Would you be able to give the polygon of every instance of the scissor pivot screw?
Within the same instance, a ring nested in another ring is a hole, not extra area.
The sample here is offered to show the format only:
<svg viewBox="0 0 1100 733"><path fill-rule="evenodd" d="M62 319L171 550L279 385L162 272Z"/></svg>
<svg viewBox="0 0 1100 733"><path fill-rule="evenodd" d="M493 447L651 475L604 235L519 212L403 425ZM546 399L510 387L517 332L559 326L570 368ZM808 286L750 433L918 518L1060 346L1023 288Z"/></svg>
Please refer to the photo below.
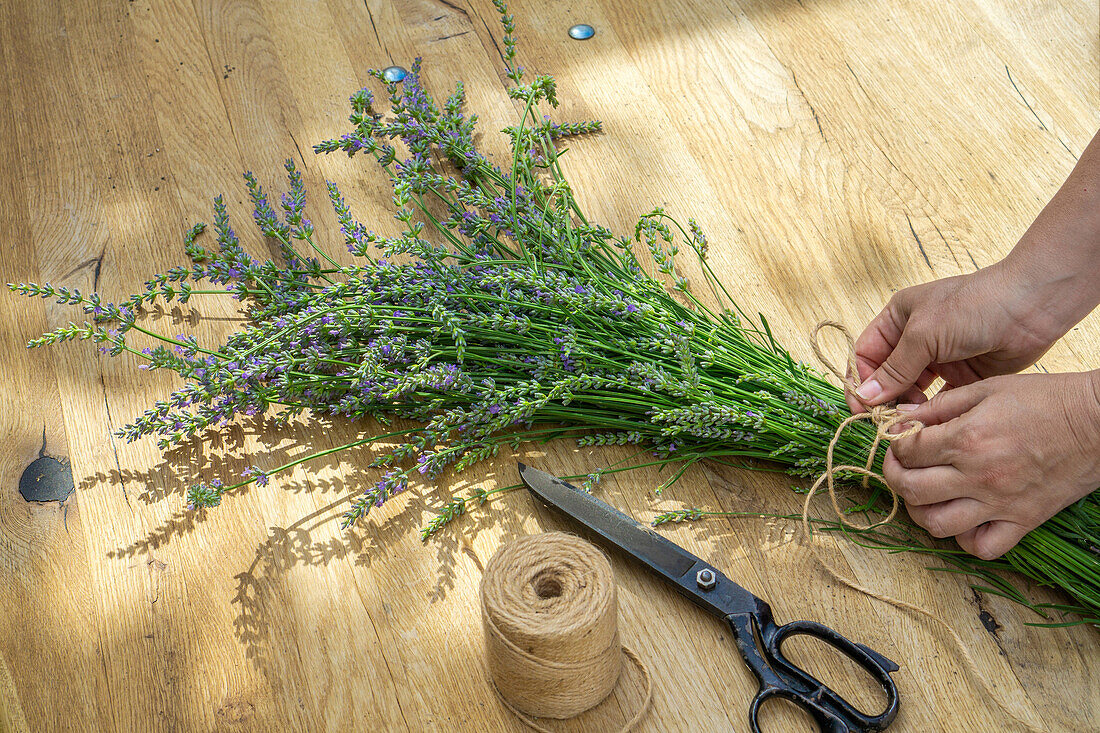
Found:
<svg viewBox="0 0 1100 733"><path fill-rule="evenodd" d="M716 576L713 570L706 568L697 572L697 585L703 590L710 590L714 588L716 584Z"/></svg>

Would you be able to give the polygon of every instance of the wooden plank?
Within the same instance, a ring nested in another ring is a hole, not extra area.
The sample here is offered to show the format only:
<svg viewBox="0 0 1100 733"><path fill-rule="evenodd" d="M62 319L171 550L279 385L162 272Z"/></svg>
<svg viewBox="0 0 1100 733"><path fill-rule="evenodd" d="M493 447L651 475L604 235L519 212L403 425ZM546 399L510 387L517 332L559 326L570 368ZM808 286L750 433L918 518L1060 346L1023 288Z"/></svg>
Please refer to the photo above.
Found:
<svg viewBox="0 0 1100 733"><path fill-rule="evenodd" d="M425 547L415 532L452 492L514 482L513 459L505 456L475 474L416 486L348 533L336 526L346 501L372 481L367 450L322 461L196 515L185 511L183 493L191 481L349 441L362 427L335 422L299 423L282 432L246 421L213 445L160 455L151 442L124 445L110 434L179 382L155 373L135 380L134 360L100 358L82 345L26 353L24 340L76 316L57 306L2 297L0 423L13 448L0 458L0 583L0 665L5 660L30 729L255 730L374 728L524 730L487 688L476 606L481 569L500 544L519 534L570 527L517 492L472 513ZM608 132L570 145L566 171L593 218L624 232L657 203L681 217L696 215L711 237L713 261L745 303L768 314L774 329L804 358L806 327L825 315L859 325L897 288L934 277L967 272L1000 258L1054 190L1100 122L1100 17L1089 4L1045 1L1014 9L979 0L948 8L925 2L606 1L550 3L514 2L524 65L558 77L562 119L602 118ZM181 233L224 191L244 245L259 256L269 250L251 228L239 172L252 168L273 194L280 190L281 162L292 156L305 174L317 236L346 262L321 186L336 179L361 218L380 231L396 230L384 176L363 161L313 156L309 146L346 128L346 95L369 82L366 70L423 56L428 88L443 96L462 78L491 152L506 152L498 129L519 116L505 92L495 12L488 0L311 1L221 0L95 3L85 0L52 7L18 1L0 8L0 191L7 205L0 229L3 280L53 280L123 298L154 272L182 262ZM1100 663L1092 630L1029 630L1027 611L971 592L959 577L928 573L920 560L825 544L833 563L869 586L934 609L962 634L1001 703L988 699L943 632L921 619L855 594L825 576L789 523L736 520L670 528L667 533L771 600L780 618L815 617L903 662L901 731L1011 726L999 703L1045 729L1070 729L1100 718ZM655 680L655 705L642 730L744 730L744 706L755 687L722 627L616 556L624 640L648 662ZM641 517L682 505L795 512L800 502L780 477L712 467L694 470L661 498L651 491L663 477L646 470L604 484L605 497ZM63 505L27 505L14 489L22 469L42 451L71 459L79 490ZM164 333L191 329L214 345L237 325L229 299L212 296L152 320ZM629 454L553 444L524 456L560 473L594 470ZM1100 323L1094 315L1043 360L1049 368L1083 369L1100 354ZM609 701L573 727L614 728L640 703L640 680L631 676ZM798 650L827 680L845 680L845 666L820 650ZM766 710L772 729L799 730L799 715L780 707ZM594 24L597 37L579 44L564 34L575 21ZM69 695L56 695L52 679L65 679Z"/></svg>
<svg viewBox="0 0 1100 733"><path fill-rule="evenodd" d="M5 389L0 390L0 414L7 447L0 459L0 562L5 586L0 654L7 662L20 709L4 711L16 731L21 717L37 730L46 721L68 720L87 728L110 726L114 711L95 703L108 698L103 671L104 647L100 624L85 621L96 617L96 599L88 593L91 572L87 557L81 496L72 495L63 503L26 503L17 488L22 474L34 460L46 455L68 462L74 446L68 439L58 373L77 364L94 370L95 356L86 349L60 349L52 355L25 350L26 339L67 322L55 304L0 297L0 310L5 326L0 337ZM87 251L69 245L68 256L52 257L48 248L35 246L44 238L67 243L77 236L71 227L86 235L96 213L80 165L60 170L61 149L50 139L47 121L55 112L73 123L74 112L61 101L78 95L72 81L71 59L59 16L52 12L30 13L26 7L4 6L0 50L4 64L0 90L0 167L5 207L0 222L0 266L5 282L89 279L93 269L72 263L87 262ZM81 694L57 694L70 678L80 680ZM35 181L36 172L52 168L49 181ZM80 210L80 218L68 214Z"/></svg>

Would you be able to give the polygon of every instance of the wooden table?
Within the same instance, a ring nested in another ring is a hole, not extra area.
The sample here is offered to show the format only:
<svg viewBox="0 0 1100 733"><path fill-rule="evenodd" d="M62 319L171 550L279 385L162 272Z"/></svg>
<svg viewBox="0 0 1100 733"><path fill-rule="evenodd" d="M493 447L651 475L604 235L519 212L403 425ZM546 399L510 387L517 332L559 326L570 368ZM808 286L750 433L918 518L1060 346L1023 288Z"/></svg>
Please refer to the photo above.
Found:
<svg viewBox="0 0 1100 733"><path fill-rule="evenodd" d="M194 479L240 472L257 452L267 461L346 441L354 427L323 432L306 422L283 432L241 424L210 445L160 455L152 441L127 445L111 434L178 382L80 344L31 352L24 341L81 316L69 308L4 294L0 301L0 671L0 728L43 730L522 730L486 687L476 598L482 567L511 536L565 527L520 493L473 512L436 541L421 544L416 531L452 491L513 479L513 456L466 476L413 488L351 532L336 526L347 500L373 479L361 454L345 455L238 496L200 518L187 512L182 494ZM593 217L622 233L655 204L698 219L709 234L714 260L743 302L762 311L797 356L808 359L805 330L824 316L860 327L900 287L989 265L1005 253L1060 184L1100 123L1100 27L1096 2L922 2L911 0L580 0L550 3L515 0L522 61L558 78L562 119L601 118L607 133L570 145L567 171ZM463 78L490 150L504 150L495 132L518 116L506 96L494 10L487 0L279 2L275 0L169 0L38 2L14 0L0 4L0 278L65 283L116 299L141 289L144 277L185 261L180 237L192 221L209 218L209 197L224 190L247 247L260 252L239 177L246 168L279 190L280 163L290 155L304 171L320 239L342 251L322 189L323 178L339 180L361 219L395 231L385 180L364 162L312 155L310 145L346 130L346 96L367 82L367 69L423 58L429 88L441 93ZM927 572L921 558L880 554L849 545L825 551L862 584L932 609L961 634L995 695L989 698L942 628L840 586L813 560L792 523L742 519L675 526L666 532L772 602L779 619L816 618L900 661L901 731L1016 729L1004 709L1047 730L1084 730L1100 721L1100 649L1095 629L1030 629L1037 617L1006 601L972 591L961 576ZM657 692L644 730L745 730L745 706L754 687L724 628L616 557L624 640L650 664ZM799 505L785 477L709 468L692 471L677 488L655 498L656 474L642 472L605 483L606 498L644 519L665 508L692 506L788 512ZM69 459L78 489L63 503L28 503L16 489L23 470L40 455ZM207 300L201 306L153 314L164 332L191 330L210 343L234 327L232 306ZM1065 338L1041 363L1049 371L1098 366L1100 323L1094 315ZM593 470L623 456L562 444L525 454L549 471ZM563 730L613 729L640 699L638 680L628 674L612 702ZM812 650L803 655L841 685L844 667ZM794 730L796 718L780 706L769 712L773 730ZM579 21L596 27L594 39L573 42L565 31ZM1037 601L1060 597L1027 587Z"/></svg>

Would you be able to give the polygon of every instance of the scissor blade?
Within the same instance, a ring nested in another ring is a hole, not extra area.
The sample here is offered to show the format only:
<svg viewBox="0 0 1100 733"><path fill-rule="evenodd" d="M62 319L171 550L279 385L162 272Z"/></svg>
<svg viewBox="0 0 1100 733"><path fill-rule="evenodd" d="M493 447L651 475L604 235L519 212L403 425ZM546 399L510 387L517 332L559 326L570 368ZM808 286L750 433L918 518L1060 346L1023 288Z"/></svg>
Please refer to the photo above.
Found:
<svg viewBox="0 0 1100 733"><path fill-rule="evenodd" d="M764 602L720 573L711 565L597 498L548 473L520 464L519 468L522 481L529 490L548 505L567 515L604 539L632 556L669 582L690 599L720 618L733 613L754 612L768 608ZM713 573L714 583L699 583L698 574L708 570Z"/></svg>

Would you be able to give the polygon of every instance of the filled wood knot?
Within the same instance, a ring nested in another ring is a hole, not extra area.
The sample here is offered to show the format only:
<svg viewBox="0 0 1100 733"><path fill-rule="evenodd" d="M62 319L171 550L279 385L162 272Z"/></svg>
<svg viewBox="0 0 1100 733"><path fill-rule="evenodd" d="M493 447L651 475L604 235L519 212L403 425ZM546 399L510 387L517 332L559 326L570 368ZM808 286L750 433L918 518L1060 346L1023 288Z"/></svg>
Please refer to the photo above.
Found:
<svg viewBox="0 0 1100 733"><path fill-rule="evenodd" d="M19 490L25 501L32 502L48 502L53 501L64 502L74 490L74 480L69 463L50 456L40 456L25 469L19 480Z"/></svg>

